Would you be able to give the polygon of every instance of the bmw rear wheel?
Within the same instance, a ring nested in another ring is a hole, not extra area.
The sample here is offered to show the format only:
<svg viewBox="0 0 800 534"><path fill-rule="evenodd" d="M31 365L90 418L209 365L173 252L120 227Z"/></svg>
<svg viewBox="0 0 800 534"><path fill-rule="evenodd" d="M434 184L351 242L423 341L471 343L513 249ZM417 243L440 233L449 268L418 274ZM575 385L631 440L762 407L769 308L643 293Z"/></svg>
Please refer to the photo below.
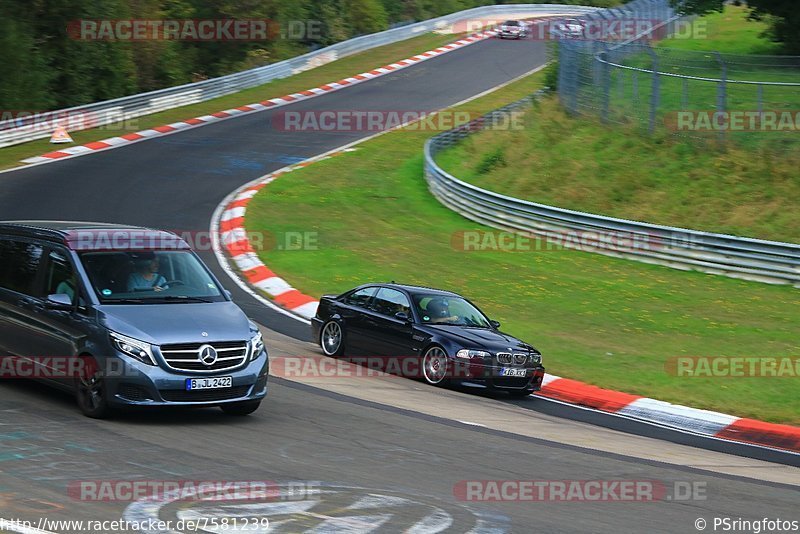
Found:
<svg viewBox="0 0 800 534"><path fill-rule="evenodd" d="M344 332L342 326L333 319L324 324L320 334L320 345L326 356L334 357L343 355L344 351Z"/></svg>

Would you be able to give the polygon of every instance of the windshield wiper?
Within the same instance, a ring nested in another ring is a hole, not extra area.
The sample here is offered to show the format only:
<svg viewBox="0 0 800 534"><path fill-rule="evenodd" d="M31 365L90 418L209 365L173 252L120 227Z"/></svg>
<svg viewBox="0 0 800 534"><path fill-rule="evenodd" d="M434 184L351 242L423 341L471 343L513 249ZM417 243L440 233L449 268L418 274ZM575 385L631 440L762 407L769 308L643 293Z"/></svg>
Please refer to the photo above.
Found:
<svg viewBox="0 0 800 534"><path fill-rule="evenodd" d="M206 298L194 296L184 296L166 295L152 298L147 300L154 301L181 302L194 302L211 303L215 301Z"/></svg>
<svg viewBox="0 0 800 534"><path fill-rule="evenodd" d="M104 301L104 303L111 304L144 304L147 302L143 299L125 298L120 298L118 299L108 299Z"/></svg>

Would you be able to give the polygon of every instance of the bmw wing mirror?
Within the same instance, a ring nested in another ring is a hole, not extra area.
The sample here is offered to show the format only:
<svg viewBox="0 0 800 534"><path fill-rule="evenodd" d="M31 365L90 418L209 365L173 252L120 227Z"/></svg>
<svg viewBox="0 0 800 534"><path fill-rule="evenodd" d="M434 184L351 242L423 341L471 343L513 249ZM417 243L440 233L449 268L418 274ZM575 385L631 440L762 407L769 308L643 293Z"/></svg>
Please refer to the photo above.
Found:
<svg viewBox="0 0 800 534"><path fill-rule="evenodd" d="M407 313L403 312L398 312L395 314L395 318L402 321L407 322L411 322L411 318L410 317Z"/></svg>
<svg viewBox="0 0 800 534"><path fill-rule="evenodd" d="M499 329L501 325L501 323L495 320L491 320L490 323L495 329Z"/></svg>
<svg viewBox="0 0 800 534"><path fill-rule="evenodd" d="M232 292L226 289L225 288L224 292L227 297L232 300Z"/></svg>

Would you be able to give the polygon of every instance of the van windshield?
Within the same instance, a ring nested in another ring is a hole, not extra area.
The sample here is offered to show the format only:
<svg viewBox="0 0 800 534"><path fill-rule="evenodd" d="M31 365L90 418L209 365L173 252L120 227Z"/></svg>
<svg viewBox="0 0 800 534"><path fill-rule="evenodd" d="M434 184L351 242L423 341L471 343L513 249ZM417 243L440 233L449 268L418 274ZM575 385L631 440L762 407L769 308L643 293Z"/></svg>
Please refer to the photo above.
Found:
<svg viewBox="0 0 800 534"><path fill-rule="evenodd" d="M79 256L92 284L93 289L103 303L141 303L146 304L180 302L217 302L225 300L220 288L196 256L188 250L169 250L167 251L101 251L83 252Z"/></svg>

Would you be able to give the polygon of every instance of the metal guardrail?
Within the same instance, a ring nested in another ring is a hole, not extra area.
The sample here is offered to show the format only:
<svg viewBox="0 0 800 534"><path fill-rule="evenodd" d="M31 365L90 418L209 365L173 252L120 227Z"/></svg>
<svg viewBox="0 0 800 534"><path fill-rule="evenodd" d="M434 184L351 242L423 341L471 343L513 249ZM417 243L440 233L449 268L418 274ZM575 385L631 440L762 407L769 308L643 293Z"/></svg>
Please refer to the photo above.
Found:
<svg viewBox="0 0 800 534"><path fill-rule="evenodd" d="M767 283L800 285L800 245L719 234L608 217L550 206L511 197L477 187L454 177L440 168L434 159L437 153L477 131L508 122L508 114L529 107L532 101L541 96L540 92L487 114L461 127L438 134L427 141L424 150L425 176L432 194L444 205L469 219L490 227L534 237L563 246L685 270L692 270Z"/></svg>
<svg viewBox="0 0 800 534"><path fill-rule="evenodd" d="M590 14L598 8L569 5L549 4L486 5L433 19L347 40L292 59L221 77L188 84L50 112L50 116L79 117L77 129L108 125L153 113L205 101L264 84L270 81L287 77L345 56L404 40L421 33L440 30L458 22L485 19L500 20L504 18L545 15ZM21 120L0 122L0 147L8 146L51 136L52 128L38 128L35 116Z"/></svg>

